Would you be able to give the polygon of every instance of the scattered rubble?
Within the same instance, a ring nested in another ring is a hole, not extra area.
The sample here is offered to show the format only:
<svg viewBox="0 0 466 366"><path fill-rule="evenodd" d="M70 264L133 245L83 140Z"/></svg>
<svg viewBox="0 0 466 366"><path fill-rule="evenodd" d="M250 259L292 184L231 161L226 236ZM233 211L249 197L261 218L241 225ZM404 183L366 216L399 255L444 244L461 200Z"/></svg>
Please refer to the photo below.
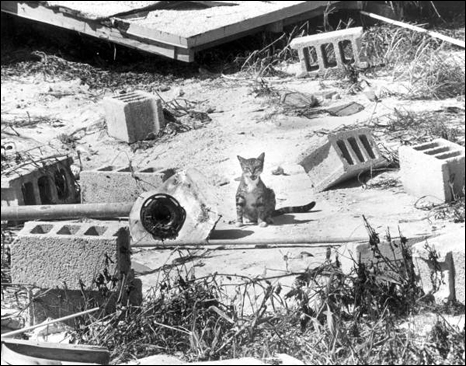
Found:
<svg viewBox="0 0 466 366"><path fill-rule="evenodd" d="M140 73L132 67L122 73L75 63L37 51L33 69L21 64L19 72L2 64L2 317L2 363L63 362L138 364L327 364L355 360L373 363L402 363L404 358L385 354L383 349L424 344L406 363L419 363L415 356L434 362L464 360L464 148L464 128L416 122L416 114L430 113L425 102L406 101L384 86L392 84L365 60L369 49L362 28L350 28L287 40L287 46L278 53L268 48L232 62L245 61L239 77L224 74L226 69L210 71L202 65L197 73L172 72L161 79L156 71ZM259 233L253 226L233 227L236 155L267 151L272 163L262 171L277 193L277 200L300 204L311 194L319 208L298 218L287 214ZM426 308L463 315L459 328L430 315L427 327L400 322L408 316L416 316ZM33 104L34 94L19 82L13 98L3 86L26 74L39 91ZM464 92L442 108L456 124L465 110L452 104L464 103ZM296 49L304 80L283 72L280 58L296 61ZM434 196L441 206L423 205L425 196ZM377 39L371 47L397 44ZM399 236L391 236L389 226L398 224ZM66 70L66 84L60 84L59 70ZM29 341L7 339L20 334L29 337ZM387 230L383 240L365 217L379 230ZM62 343L98 344L106 347L79 346ZM39 157L30 155L29 148L39 149ZM42 153L44 145L58 154ZM360 240L365 226L369 239ZM77 110L86 110L75 122ZM291 34L304 34L302 26ZM395 115L397 121L380 122ZM280 259L271 261L270 250ZM44 104L40 114L34 104ZM456 91L448 86L448 96ZM54 109L67 109L56 115Z"/></svg>

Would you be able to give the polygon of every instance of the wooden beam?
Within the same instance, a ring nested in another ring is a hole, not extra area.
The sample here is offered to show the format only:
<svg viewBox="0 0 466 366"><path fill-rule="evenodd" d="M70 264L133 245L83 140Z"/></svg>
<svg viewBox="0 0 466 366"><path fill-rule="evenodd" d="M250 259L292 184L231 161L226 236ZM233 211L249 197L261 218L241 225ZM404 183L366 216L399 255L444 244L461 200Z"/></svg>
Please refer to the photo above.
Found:
<svg viewBox="0 0 466 366"><path fill-rule="evenodd" d="M322 8L318 8L305 12L301 13L295 16L286 18L283 22L285 26L303 21L308 20L323 14ZM358 9L358 2L354 1L339 1L332 5L336 10L345 9Z"/></svg>
<svg viewBox="0 0 466 366"><path fill-rule="evenodd" d="M337 3L340 1L305 1L285 8L281 8L276 10L256 17L252 17L236 23L204 32L187 38L188 44L187 42L188 47L198 47L204 44L209 43L237 34L272 23L319 8L323 9L329 4Z"/></svg>
<svg viewBox="0 0 466 366"><path fill-rule="evenodd" d="M465 41L457 39L432 31L416 26L398 21L387 18L373 13L369 13L361 10L361 14L368 16L374 19L380 20L394 25L412 30L422 33L425 33L434 38L440 39L463 48L465 48Z"/></svg>
<svg viewBox="0 0 466 366"><path fill-rule="evenodd" d="M110 353L106 348L94 346L77 345L41 342L12 339L2 339L2 358L5 362L20 361L30 361L34 362L35 358L56 361L83 363L106 364L110 361ZM39 364L37 363L6 363L9 364ZM52 364L62 364L60 362Z"/></svg>

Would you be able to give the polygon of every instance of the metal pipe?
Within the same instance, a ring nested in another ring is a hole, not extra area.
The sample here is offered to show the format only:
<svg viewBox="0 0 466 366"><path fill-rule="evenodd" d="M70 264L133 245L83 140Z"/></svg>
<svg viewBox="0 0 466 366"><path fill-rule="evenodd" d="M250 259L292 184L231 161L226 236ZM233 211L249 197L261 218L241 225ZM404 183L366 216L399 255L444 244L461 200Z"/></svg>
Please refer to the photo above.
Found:
<svg viewBox="0 0 466 366"><path fill-rule="evenodd" d="M134 202L120 202L118 203L106 203L84 204L74 204L44 205L6 206L1 207L1 220L22 221L40 219L71 219L87 217L94 218L128 217Z"/></svg>
<svg viewBox="0 0 466 366"><path fill-rule="evenodd" d="M245 239L217 239L194 241L185 241L167 240L159 243L139 241L135 243L131 243L131 247L164 247L171 246L169 247L188 246L220 246L257 245L261 246L270 245L303 245L324 246L339 245L344 243L357 242L367 242L369 238L352 238L344 239L338 238L314 239L303 236L304 237L289 238L251 239L243 240Z"/></svg>

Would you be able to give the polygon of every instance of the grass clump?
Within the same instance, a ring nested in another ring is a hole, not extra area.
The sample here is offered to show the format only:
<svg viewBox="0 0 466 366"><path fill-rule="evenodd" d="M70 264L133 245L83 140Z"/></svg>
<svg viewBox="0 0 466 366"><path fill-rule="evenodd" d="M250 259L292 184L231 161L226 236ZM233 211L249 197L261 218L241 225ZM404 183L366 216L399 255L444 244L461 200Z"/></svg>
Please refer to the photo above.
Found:
<svg viewBox="0 0 466 366"><path fill-rule="evenodd" d="M432 301L432 294L425 294L418 284L408 240L401 233L396 241L387 229L384 242L364 218L373 259L362 261L358 258L353 258L354 268L350 273L342 270L341 259L328 248L326 260L322 264L299 273L286 273L295 278L293 286L286 291L279 281L283 276L251 278L241 275L215 274L197 278L181 259L178 266L162 266L158 283L140 306L120 305L116 312L99 321L92 319L75 331L76 338L86 343L109 347L112 353L112 364L156 354L171 354L188 361L214 360L243 357L255 357L273 364L277 363L277 354L284 353L310 364L464 364L464 329L453 328L444 319L442 313L464 313L464 306L438 307ZM435 320L425 335L404 326L413 317L422 316L427 310Z"/></svg>
<svg viewBox="0 0 466 366"><path fill-rule="evenodd" d="M362 54L369 60L372 65L382 65L386 72L390 73L394 80L408 82L408 91L406 95L408 99L441 99L464 96L465 90L465 62L464 55L455 54L448 50L449 45L422 33L387 25L373 27L367 30L363 37L363 45Z"/></svg>

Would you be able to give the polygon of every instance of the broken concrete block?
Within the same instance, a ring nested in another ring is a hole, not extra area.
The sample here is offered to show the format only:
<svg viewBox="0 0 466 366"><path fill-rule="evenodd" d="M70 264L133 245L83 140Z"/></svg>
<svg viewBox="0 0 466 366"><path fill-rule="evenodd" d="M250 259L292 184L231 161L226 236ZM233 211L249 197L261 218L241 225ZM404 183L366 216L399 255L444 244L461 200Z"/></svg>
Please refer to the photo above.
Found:
<svg viewBox="0 0 466 366"><path fill-rule="evenodd" d="M208 239L212 230L214 229L220 217L217 205L219 201L216 192L216 188L209 183L206 177L196 169L187 169L189 170L179 172L167 180L158 190L144 193L137 199L129 215L129 224L132 242L132 245L143 244L171 244L170 240L161 241L149 233L147 229L147 225L153 225L155 228L159 225L169 225L174 219L176 215L172 209L166 207L153 205L158 208L157 212L151 213L150 203L156 203L154 194L158 195L163 194L173 197L177 202L186 212L184 221L177 234L176 241L184 241L194 243ZM151 222L142 222L146 220ZM143 210L145 214L142 215Z"/></svg>
<svg viewBox="0 0 466 366"><path fill-rule="evenodd" d="M117 222L110 222L97 221L89 223L57 222L27 222L11 246L11 272L12 282L24 284L34 285L40 288L54 288L74 290L93 288L96 280L106 277L105 273L119 280L122 275L130 270L129 243L129 230Z"/></svg>
<svg viewBox="0 0 466 366"><path fill-rule="evenodd" d="M281 103L289 107L298 108L310 108L315 107L319 105L319 101L314 95L306 93L294 92L287 92L282 93L280 100Z"/></svg>
<svg viewBox="0 0 466 366"><path fill-rule="evenodd" d="M380 269L385 271L383 275L390 276L395 280L399 278L399 273L393 273L388 267L385 260L375 257L373 252L369 243L347 243L338 248L337 252L339 263L340 261L342 273L349 274L357 267L358 260L367 265L375 265ZM380 252L385 259L393 263L398 267L403 264L403 259L401 249L383 242L378 245Z"/></svg>
<svg viewBox="0 0 466 366"><path fill-rule="evenodd" d="M299 158L298 162L304 169L311 180L313 188L317 191L321 191L346 180L354 177L370 169L384 166L388 163L382 156L368 128L363 128L330 134L324 138L314 142Z"/></svg>
<svg viewBox="0 0 466 366"><path fill-rule="evenodd" d="M363 31L362 27L340 30L302 37L293 39L290 44L291 48L297 50L300 61L302 72L299 73L325 73L328 69L345 68L345 64L350 64L354 62L358 64L362 62L360 57L361 41Z"/></svg>
<svg viewBox="0 0 466 366"><path fill-rule="evenodd" d="M50 158L35 164L32 163L18 168L4 175L2 171L1 188L1 206L41 205L56 204L66 204L79 202L79 197L73 175L71 171L71 166L73 162L72 158L66 157L61 159L55 158Z"/></svg>
<svg viewBox="0 0 466 366"><path fill-rule="evenodd" d="M451 201L460 196L464 196L465 174L465 148L459 145L444 139L435 139L433 141L413 146L403 146L399 147L400 174L403 185L406 192L416 197L422 197L426 196L433 197L443 202Z"/></svg>
<svg viewBox="0 0 466 366"><path fill-rule="evenodd" d="M137 91L119 95L112 97L104 97L103 102L106 118L108 135L129 143L146 139L150 134L156 134L164 127L165 123L161 100L153 95L142 91Z"/></svg>
<svg viewBox="0 0 466 366"><path fill-rule="evenodd" d="M437 266L433 259L429 256L429 250L426 248L426 242L422 242L418 243L413 246L413 260L415 264L416 272L420 279L420 283L425 293L432 293L439 304L449 300L456 300L465 305L465 233L464 226L453 232L429 239L427 244L430 248L434 249L438 256L437 260Z"/></svg>
<svg viewBox="0 0 466 366"><path fill-rule="evenodd" d="M38 324L49 318L55 319L78 313L83 309L96 306L101 306L102 313L95 313L95 316L99 316L111 314L115 312L118 303L125 304L129 303L135 306L140 306L142 302L142 280L134 278L131 270L129 277L123 282L118 282L114 288L110 284L104 292L101 287L98 291L96 285L93 290L87 290L83 291L79 290L57 289L33 289L32 300L28 314L28 320L30 324ZM75 325L75 319L71 319L63 323L70 325ZM126 287L121 291L122 285Z"/></svg>
<svg viewBox="0 0 466 366"><path fill-rule="evenodd" d="M156 190L170 177L176 172L172 169L165 169L153 167L138 168L110 166L106 166L92 170L82 171L80 179L81 189L81 199L82 203L105 203L120 202L123 200L128 202L135 201L138 196L144 192Z"/></svg>

